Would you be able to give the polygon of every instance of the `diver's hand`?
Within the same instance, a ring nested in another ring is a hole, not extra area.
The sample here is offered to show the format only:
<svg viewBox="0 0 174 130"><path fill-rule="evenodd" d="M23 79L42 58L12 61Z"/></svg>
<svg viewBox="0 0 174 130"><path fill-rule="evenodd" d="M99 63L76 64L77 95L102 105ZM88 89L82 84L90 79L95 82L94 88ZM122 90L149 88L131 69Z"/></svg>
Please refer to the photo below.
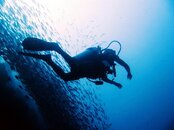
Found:
<svg viewBox="0 0 174 130"><path fill-rule="evenodd" d="M122 85L118 83L117 86L120 90L123 86Z"/></svg>
<svg viewBox="0 0 174 130"><path fill-rule="evenodd" d="M132 74L130 73L128 73L127 77L128 79L132 79Z"/></svg>
<svg viewBox="0 0 174 130"><path fill-rule="evenodd" d="M121 84L117 82L113 82L112 84L113 84L119 88L120 89L123 87L122 84Z"/></svg>
<svg viewBox="0 0 174 130"><path fill-rule="evenodd" d="M120 90L123 86L119 83L116 83L115 81L114 85L118 87Z"/></svg>

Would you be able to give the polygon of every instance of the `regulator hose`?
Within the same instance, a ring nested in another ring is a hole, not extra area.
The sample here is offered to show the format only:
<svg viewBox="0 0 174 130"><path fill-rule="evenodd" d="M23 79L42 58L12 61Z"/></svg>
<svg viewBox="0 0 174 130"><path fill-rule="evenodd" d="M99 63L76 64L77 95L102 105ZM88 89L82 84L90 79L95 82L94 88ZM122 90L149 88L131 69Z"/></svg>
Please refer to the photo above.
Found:
<svg viewBox="0 0 174 130"><path fill-rule="evenodd" d="M102 49L102 51L104 51L109 48L111 44L116 43L119 45L119 50L117 54L117 56L120 54L121 50L122 47L120 42L116 40L114 40L110 42L106 48Z"/></svg>

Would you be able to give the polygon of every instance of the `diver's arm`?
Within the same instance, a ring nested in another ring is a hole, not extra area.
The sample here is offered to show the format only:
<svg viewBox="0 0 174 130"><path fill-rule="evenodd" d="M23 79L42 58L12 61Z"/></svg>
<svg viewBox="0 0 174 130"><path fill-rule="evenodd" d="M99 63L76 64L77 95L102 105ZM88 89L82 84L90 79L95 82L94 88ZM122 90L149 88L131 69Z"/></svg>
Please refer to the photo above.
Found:
<svg viewBox="0 0 174 130"><path fill-rule="evenodd" d="M126 63L121 59L117 56L116 60L115 61L125 68L127 72L127 78L130 79L132 78L132 74L131 73L130 68L127 63Z"/></svg>
<svg viewBox="0 0 174 130"><path fill-rule="evenodd" d="M122 85L121 84L107 78L109 77L105 76L101 78L103 79L102 80L106 82L114 85L118 87L118 88L122 88Z"/></svg>

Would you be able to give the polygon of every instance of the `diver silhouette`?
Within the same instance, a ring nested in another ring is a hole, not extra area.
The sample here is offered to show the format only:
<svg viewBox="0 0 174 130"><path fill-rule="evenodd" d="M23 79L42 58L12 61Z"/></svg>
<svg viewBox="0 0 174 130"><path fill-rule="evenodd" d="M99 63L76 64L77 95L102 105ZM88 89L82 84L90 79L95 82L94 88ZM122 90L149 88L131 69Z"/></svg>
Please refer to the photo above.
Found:
<svg viewBox="0 0 174 130"><path fill-rule="evenodd" d="M58 66L55 62L53 62L51 58L51 54L46 54L44 55L31 53L29 52L17 52L25 56L29 56L35 58L44 60L47 64L51 66L56 73L65 81L77 80L81 78L88 78L92 83L93 81L96 85L100 85L103 84L103 81L114 85L121 89L122 85L108 78L107 74L112 74L116 77L115 63L113 62L116 62L125 68L127 72L127 78L129 79L133 78L131 73L130 68L127 63L126 63L121 59L118 56L114 50L110 49L106 49L102 50L101 47L94 47L88 48L83 52L73 57L72 57L63 50L61 48L58 43L52 42L48 42L35 38L30 38L30 37L23 40L22 45L24 49L24 50L37 51L54 51L60 54L70 66L70 72L66 73L64 72L62 68ZM98 80L95 79L100 79Z"/></svg>

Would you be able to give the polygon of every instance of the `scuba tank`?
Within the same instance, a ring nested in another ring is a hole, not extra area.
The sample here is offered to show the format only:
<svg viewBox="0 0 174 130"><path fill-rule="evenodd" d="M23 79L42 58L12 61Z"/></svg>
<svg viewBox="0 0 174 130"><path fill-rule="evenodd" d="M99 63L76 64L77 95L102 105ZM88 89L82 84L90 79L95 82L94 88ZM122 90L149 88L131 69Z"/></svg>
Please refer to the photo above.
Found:
<svg viewBox="0 0 174 130"><path fill-rule="evenodd" d="M94 61L99 57L97 56L101 54L101 47L97 46L99 47L92 47L88 48L83 52L73 57L74 58L78 61L80 61L80 63L87 63L91 61Z"/></svg>

